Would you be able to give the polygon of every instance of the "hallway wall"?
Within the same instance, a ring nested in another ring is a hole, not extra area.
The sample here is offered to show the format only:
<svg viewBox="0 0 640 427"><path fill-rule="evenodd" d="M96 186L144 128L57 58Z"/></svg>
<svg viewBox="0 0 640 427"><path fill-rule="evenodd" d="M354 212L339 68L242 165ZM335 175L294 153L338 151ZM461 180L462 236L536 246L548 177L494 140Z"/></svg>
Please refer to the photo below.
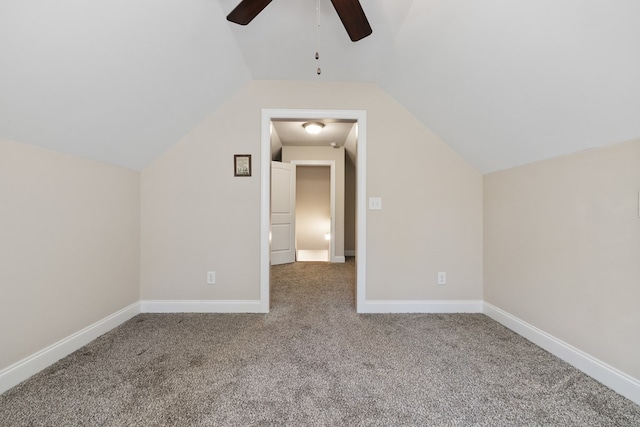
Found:
<svg viewBox="0 0 640 427"><path fill-rule="evenodd" d="M329 241L325 239L325 235L330 232L330 219L331 215L330 208L330 166L304 166L298 165L296 169L296 217L295 230L297 251L327 251L327 261L329 254Z"/></svg>
<svg viewBox="0 0 640 427"><path fill-rule="evenodd" d="M336 216L335 221L335 237L335 257L344 257L344 201L345 159L345 151L343 147L335 149L331 147L307 147L287 146L282 149L283 161L289 163L296 160L326 160L335 162L335 194L335 212Z"/></svg>

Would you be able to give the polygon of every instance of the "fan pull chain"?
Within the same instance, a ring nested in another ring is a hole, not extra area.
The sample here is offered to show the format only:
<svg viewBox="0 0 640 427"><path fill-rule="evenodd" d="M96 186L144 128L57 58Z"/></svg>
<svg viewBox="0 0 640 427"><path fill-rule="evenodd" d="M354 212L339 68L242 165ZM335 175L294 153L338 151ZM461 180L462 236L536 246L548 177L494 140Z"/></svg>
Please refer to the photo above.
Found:
<svg viewBox="0 0 640 427"><path fill-rule="evenodd" d="M317 0L316 13L317 20L316 37L316 47L315 58L318 64L317 70L316 72L319 77L321 74L321 69L319 60L320 56L319 53L320 31L320 0Z"/></svg>

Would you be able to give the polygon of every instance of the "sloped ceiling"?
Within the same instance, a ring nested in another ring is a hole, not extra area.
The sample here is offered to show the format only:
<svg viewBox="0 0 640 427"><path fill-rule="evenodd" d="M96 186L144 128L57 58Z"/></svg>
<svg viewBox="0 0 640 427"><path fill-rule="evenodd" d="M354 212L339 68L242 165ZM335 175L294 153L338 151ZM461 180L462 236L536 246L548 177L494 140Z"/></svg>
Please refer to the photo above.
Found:
<svg viewBox="0 0 640 427"><path fill-rule="evenodd" d="M0 137L60 150L135 169L141 169L176 142L251 78L220 3L214 0L93 0L27 1L0 0Z"/></svg>
<svg viewBox="0 0 640 427"><path fill-rule="evenodd" d="M225 16L240 0L59 0L0 0L0 137L55 149L141 170L251 79L346 81L376 82L480 171L489 172L563 154L640 137L640 2L636 0L601 1L597 0L360 0L374 31L371 36L355 44L349 40L329 0L320 0L320 30L317 38L316 0L275 0L246 28L227 22ZM318 48L321 61L313 59ZM315 75L319 64L323 74Z"/></svg>

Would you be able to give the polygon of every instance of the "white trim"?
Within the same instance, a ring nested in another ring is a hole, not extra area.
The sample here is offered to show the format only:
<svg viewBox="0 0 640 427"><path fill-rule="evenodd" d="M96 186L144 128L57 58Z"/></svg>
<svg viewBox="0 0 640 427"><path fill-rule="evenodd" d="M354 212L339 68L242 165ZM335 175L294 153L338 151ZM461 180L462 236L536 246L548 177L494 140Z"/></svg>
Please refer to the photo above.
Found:
<svg viewBox="0 0 640 427"><path fill-rule="evenodd" d="M356 149L357 153L356 164L357 172L356 185L356 248L357 254L356 277L356 310L359 314L365 312L366 292L366 270L367 266L366 257L367 209L366 194L367 170L367 158L366 154L367 144L367 122L366 111L362 111L358 113L358 121L356 130L357 144Z"/></svg>
<svg viewBox="0 0 640 427"><path fill-rule="evenodd" d="M136 302L116 312L45 348L19 361L0 371L0 394L15 386L61 359L89 343L100 336L116 327L140 313L140 303Z"/></svg>
<svg viewBox="0 0 640 427"><path fill-rule="evenodd" d="M344 253L345 257L349 256L351 257L356 256L356 251L354 250L345 250Z"/></svg>
<svg viewBox="0 0 640 427"><path fill-rule="evenodd" d="M271 192L271 116L263 110L262 113L261 136L261 206L260 229L260 312L268 313L270 306L270 270L271 262L270 239L271 217L271 201L270 203Z"/></svg>
<svg viewBox="0 0 640 427"><path fill-rule="evenodd" d="M257 300L142 300L141 303L141 313L262 313L262 308L261 301Z"/></svg>
<svg viewBox="0 0 640 427"><path fill-rule="evenodd" d="M618 370L571 345L557 338L489 303L484 302L484 314L563 360L620 394L640 405L640 381Z"/></svg>
<svg viewBox="0 0 640 427"><path fill-rule="evenodd" d="M335 210L336 206L336 169L334 160L292 160L291 164L296 166L296 180L297 178L297 166L322 166L330 168L330 237L331 237L330 241L329 258L330 262L336 262L335 247L336 226L335 222L336 214Z"/></svg>
<svg viewBox="0 0 640 427"><path fill-rule="evenodd" d="M635 403L640 405L640 381L524 321L489 303L476 300L369 300L363 302L361 313L482 313L565 361ZM130 305L27 357L0 371L0 394L1 394L99 337L140 313L263 313L263 301L259 300L233 301L223 300L144 300Z"/></svg>
<svg viewBox="0 0 640 427"><path fill-rule="evenodd" d="M271 144L270 137L271 123L272 119L292 119L313 120L328 118L353 120L357 121L357 202L356 206L357 214L356 246L358 253L356 272L356 306L357 312L365 312L366 284L366 165L367 114L365 110L312 110L290 109L262 109L261 145L261 190L260 273L260 302L261 312L268 312L270 300L270 256L269 241L270 219L270 186Z"/></svg>
<svg viewBox="0 0 640 427"><path fill-rule="evenodd" d="M344 256L333 256L331 260L332 263L345 263L346 261Z"/></svg>
<svg viewBox="0 0 640 427"><path fill-rule="evenodd" d="M483 303L481 300L366 300L364 306L365 310L362 313L482 313Z"/></svg>

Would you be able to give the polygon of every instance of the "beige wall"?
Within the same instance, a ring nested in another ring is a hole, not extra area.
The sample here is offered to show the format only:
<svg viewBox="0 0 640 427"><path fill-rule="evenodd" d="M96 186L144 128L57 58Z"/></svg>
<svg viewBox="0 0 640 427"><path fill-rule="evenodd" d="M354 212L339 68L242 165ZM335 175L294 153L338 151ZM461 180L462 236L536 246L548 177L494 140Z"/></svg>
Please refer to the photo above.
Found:
<svg viewBox="0 0 640 427"><path fill-rule="evenodd" d="M335 212L336 216L335 223L335 256L340 257L344 256L344 227L345 213L344 209L345 169L345 151L343 147L335 149L331 147L304 147L288 146L282 148L283 162L288 163L297 160L327 160L335 162Z"/></svg>
<svg viewBox="0 0 640 427"><path fill-rule="evenodd" d="M357 193L357 125L354 125L349 134L345 142L345 222L345 241L344 245L345 253L355 253L356 247L356 239Z"/></svg>
<svg viewBox="0 0 640 427"><path fill-rule="evenodd" d="M640 378L640 223L638 209L638 192L640 188L640 140L601 149L579 153L487 175L484 179L484 236L484 297L486 301L636 378Z"/></svg>
<svg viewBox="0 0 640 427"><path fill-rule="evenodd" d="M367 182L369 194L384 197L383 211L368 211L367 283L369 299L480 299L482 294L482 176L387 94L374 84L270 81L252 81L141 173L142 223L141 293L143 299L225 299L242 300L259 298L260 189L261 109L340 109L367 110ZM253 155L253 177L233 178L233 154L248 153ZM218 285L205 285L206 270L216 270ZM448 285L436 286L437 271L448 271Z"/></svg>
<svg viewBox="0 0 640 427"><path fill-rule="evenodd" d="M356 185L357 181L356 170L356 166L349 156L345 156L345 223L344 228L345 232L344 237L344 247L345 253L351 252L354 253L356 249L356 204L357 200L356 195Z"/></svg>
<svg viewBox="0 0 640 427"><path fill-rule="evenodd" d="M282 156L282 148L283 148L281 140L275 128L274 129L272 124L271 139L271 160L276 161L280 161Z"/></svg>
<svg viewBox="0 0 640 427"><path fill-rule="evenodd" d="M330 166L297 166L296 171L296 221L295 225L296 239L296 250L323 250L329 252L329 241L325 239L325 234L330 232L330 186Z"/></svg>
<svg viewBox="0 0 640 427"><path fill-rule="evenodd" d="M367 110L367 196L383 197L382 211L367 211L367 298L374 300L423 300L482 299L484 249L484 300L636 378L640 378L640 341L636 338L640 327L640 220L638 216L638 192L640 184L640 140L489 174L484 178L394 100L373 84L252 81L140 174L128 170L0 139L0 342L11 343L0 351L0 370L140 299L251 300L259 299L260 181L260 121L262 108ZM233 154L253 154L253 177L233 177ZM217 285L205 285L205 271L217 271ZM447 271L448 285L435 284L437 271Z"/></svg>
<svg viewBox="0 0 640 427"><path fill-rule="evenodd" d="M0 139L0 262L0 343L0 370L38 351L139 300L139 174L129 170Z"/></svg>

